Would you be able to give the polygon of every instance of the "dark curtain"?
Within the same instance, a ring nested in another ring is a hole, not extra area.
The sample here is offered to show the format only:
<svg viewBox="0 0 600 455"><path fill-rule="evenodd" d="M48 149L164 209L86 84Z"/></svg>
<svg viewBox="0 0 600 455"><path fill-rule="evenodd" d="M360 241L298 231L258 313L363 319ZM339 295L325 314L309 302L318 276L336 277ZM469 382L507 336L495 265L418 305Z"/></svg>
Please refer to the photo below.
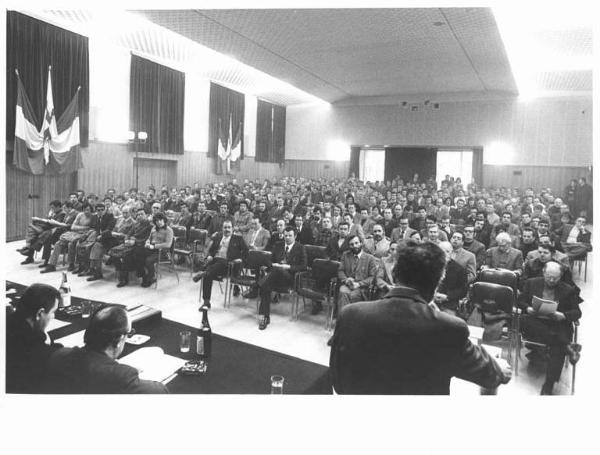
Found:
<svg viewBox="0 0 600 455"><path fill-rule="evenodd" d="M390 181L398 176L406 182L411 181L415 173L419 173L419 181L426 181L429 177L436 178L437 148L417 147L391 147L385 149L385 180Z"/></svg>
<svg viewBox="0 0 600 455"><path fill-rule="evenodd" d="M245 102L244 94L226 88L211 82L210 90L209 113L209 133L208 156L216 159L216 167L215 172L219 174L223 173L222 164L222 160L218 156L218 140L221 140L223 147L227 145L229 134L229 125L231 121L231 131L233 143L238 137L241 142L241 151L239 159L231 163L231 168L235 170L240 170L240 162L244 157L244 124Z"/></svg>
<svg viewBox="0 0 600 455"><path fill-rule="evenodd" d="M285 163L285 138L286 116L286 108L259 99L257 107L256 154L255 161L260 162Z"/></svg>
<svg viewBox="0 0 600 455"><path fill-rule="evenodd" d="M6 117L6 128L7 150L13 151L15 124L15 111L17 92L15 69L18 70L38 122L37 127L41 128L46 101L48 66L52 66L53 101L57 120L75 96L78 87L81 86L79 97L80 146L88 147L89 109L89 55L88 38L13 11L8 11L7 16Z"/></svg>
<svg viewBox="0 0 600 455"><path fill-rule="evenodd" d="M286 118L286 107L284 106L273 105L273 151L275 162L280 163L280 164L285 162L285 140Z"/></svg>
<svg viewBox="0 0 600 455"><path fill-rule="evenodd" d="M351 149L350 159L349 172L349 178L353 173L356 178L359 178L359 174L360 158L361 147L356 146L352 146Z"/></svg>
<svg viewBox="0 0 600 455"><path fill-rule="evenodd" d="M130 89L130 130L137 132L144 131L149 135L146 143L140 145L140 151L154 153L184 154L183 138L185 74L134 55L131 55Z"/></svg>
<svg viewBox="0 0 600 455"><path fill-rule="evenodd" d="M275 162L272 145L273 134L272 127L272 104L259 99L257 103L257 114L256 137L256 152L255 161L260 162Z"/></svg>
<svg viewBox="0 0 600 455"><path fill-rule="evenodd" d="M472 157L472 177L477 185L480 187L483 185L483 147L476 147L472 149L473 154Z"/></svg>

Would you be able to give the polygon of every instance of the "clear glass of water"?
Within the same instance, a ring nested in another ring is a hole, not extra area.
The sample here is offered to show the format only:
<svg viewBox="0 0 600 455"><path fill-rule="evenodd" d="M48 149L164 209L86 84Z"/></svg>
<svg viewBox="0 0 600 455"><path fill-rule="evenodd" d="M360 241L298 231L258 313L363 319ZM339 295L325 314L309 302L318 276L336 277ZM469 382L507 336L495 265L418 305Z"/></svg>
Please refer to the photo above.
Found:
<svg viewBox="0 0 600 455"><path fill-rule="evenodd" d="M280 375L274 375L270 377L271 381L271 394L283 394L284 377Z"/></svg>
<svg viewBox="0 0 600 455"><path fill-rule="evenodd" d="M88 318L91 316L92 310L92 305L91 301L87 300L85 300L81 302L82 312L81 314L82 318Z"/></svg>
<svg viewBox="0 0 600 455"><path fill-rule="evenodd" d="M179 333L179 344L180 352L185 353L189 352L190 351L191 341L191 332L188 330L184 330Z"/></svg>

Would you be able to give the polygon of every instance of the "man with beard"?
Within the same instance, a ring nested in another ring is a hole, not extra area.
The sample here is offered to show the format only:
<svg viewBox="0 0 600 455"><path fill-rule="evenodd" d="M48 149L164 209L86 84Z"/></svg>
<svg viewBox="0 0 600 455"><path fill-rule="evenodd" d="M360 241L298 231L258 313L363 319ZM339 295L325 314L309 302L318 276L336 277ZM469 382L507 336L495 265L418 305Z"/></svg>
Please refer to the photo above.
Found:
<svg viewBox="0 0 600 455"><path fill-rule="evenodd" d="M339 291L338 304L338 313L345 305L355 302L366 300L368 288L377 277L378 262L376 258L372 255L363 251L361 239L356 235L350 235L348 240L349 250L342 254L338 271L338 278L341 284Z"/></svg>
<svg viewBox="0 0 600 455"><path fill-rule="evenodd" d="M368 253L380 259L387 255L390 245L390 241L384 237L383 226L376 224L373 229L373 234L372 238L365 239L363 246L363 250Z"/></svg>

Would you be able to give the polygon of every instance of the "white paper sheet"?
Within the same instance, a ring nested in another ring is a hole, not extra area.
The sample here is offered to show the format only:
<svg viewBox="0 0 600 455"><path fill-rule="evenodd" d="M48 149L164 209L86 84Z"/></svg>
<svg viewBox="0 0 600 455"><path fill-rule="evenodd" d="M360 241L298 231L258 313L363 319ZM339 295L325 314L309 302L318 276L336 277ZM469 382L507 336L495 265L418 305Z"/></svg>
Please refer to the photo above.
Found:
<svg viewBox="0 0 600 455"><path fill-rule="evenodd" d="M47 329L47 333L57 329L70 325L70 323L56 319L52 319L48 325Z"/></svg>
<svg viewBox="0 0 600 455"><path fill-rule="evenodd" d="M153 380L161 382L167 380L185 364L186 360L165 354L161 348L157 347L146 347L138 350L118 360L120 363L129 365L137 369L141 379Z"/></svg>
<svg viewBox="0 0 600 455"><path fill-rule="evenodd" d="M57 343L59 343L66 347L84 347L84 336L85 330L83 330L67 336L54 341Z"/></svg>
<svg viewBox="0 0 600 455"><path fill-rule="evenodd" d="M484 329L483 327L479 327L473 326L468 325L469 333L470 338L475 338L481 340L483 337Z"/></svg>

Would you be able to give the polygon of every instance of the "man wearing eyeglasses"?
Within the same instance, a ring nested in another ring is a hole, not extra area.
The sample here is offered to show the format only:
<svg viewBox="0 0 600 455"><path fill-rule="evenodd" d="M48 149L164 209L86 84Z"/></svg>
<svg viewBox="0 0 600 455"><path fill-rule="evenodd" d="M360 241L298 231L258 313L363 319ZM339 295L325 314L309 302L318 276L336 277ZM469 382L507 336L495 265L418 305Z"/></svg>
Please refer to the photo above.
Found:
<svg viewBox="0 0 600 455"><path fill-rule="evenodd" d="M123 307L117 306L107 306L97 311L90 320L89 326L85 331L83 348L62 348L53 353L48 361L49 379L47 386L49 393L70 393L77 394L92 393L96 394L145 393L168 393L168 389L160 382L139 379L138 371L134 368L124 364L120 364L116 359L121 355L127 338L131 337L135 332L132 327L127 311Z"/></svg>

